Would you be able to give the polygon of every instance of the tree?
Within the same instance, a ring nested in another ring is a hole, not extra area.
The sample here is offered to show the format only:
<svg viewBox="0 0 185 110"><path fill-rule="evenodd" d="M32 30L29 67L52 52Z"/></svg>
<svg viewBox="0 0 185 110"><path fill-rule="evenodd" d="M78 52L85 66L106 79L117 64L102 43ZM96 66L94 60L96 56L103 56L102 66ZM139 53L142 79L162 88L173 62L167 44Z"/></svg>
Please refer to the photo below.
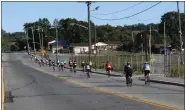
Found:
<svg viewBox="0 0 185 110"><path fill-rule="evenodd" d="M159 30L160 34L163 34L164 32L164 21L165 23L166 32L165 32L167 36L169 36L171 42L170 42L173 48L178 48L180 43L179 38L179 28L178 17L178 13L176 12L167 12L169 13L165 13L161 18L161 23L159 25ZM182 33L185 33L185 14L181 13L180 16L181 14L181 20L182 26L181 24L182 28Z"/></svg>

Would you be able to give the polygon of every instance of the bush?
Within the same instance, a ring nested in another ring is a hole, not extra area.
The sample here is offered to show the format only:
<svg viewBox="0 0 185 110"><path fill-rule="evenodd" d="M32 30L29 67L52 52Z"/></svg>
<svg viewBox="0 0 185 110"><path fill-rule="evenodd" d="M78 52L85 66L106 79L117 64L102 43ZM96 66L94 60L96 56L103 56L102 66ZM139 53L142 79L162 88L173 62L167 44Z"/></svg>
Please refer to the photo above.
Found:
<svg viewBox="0 0 185 110"><path fill-rule="evenodd" d="M178 68L178 65L173 65L171 70L170 73L171 71L170 77L178 77L180 73L180 76L183 76L184 68L182 66Z"/></svg>

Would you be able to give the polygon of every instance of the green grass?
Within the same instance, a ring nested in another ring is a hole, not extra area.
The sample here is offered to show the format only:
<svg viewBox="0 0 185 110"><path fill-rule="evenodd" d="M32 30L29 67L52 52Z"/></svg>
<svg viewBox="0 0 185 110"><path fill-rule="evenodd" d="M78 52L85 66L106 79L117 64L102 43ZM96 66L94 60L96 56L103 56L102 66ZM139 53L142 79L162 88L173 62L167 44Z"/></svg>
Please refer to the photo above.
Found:
<svg viewBox="0 0 185 110"><path fill-rule="evenodd" d="M177 67L179 66L175 64L174 66L173 64L170 72L170 77L182 77L184 74L184 65Z"/></svg>

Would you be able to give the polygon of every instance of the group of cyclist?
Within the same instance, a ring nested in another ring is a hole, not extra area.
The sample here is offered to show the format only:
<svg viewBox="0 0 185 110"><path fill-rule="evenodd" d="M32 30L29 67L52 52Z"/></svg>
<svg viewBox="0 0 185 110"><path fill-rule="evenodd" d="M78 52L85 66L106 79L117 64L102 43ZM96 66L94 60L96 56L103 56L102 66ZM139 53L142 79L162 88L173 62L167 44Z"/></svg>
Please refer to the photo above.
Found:
<svg viewBox="0 0 185 110"><path fill-rule="evenodd" d="M129 83L132 83L132 76L133 70L130 63L128 61L127 64L124 66L123 71L124 75L125 73L126 83L128 87ZM150 66L148 62L145 62L143 66L142 73L144 73L145 79L145 84L149 84L149 80L150 80L149 76L150 72ZM108 77L110 77L110 72L112 69L111 63L108 61L107 62L105 65L107 74L108 74Z"/></svg>
<svg viewBox="0 0 185 110"><path fill-rule="evenodd" d="M66 61L64 60L62 61L58 60L55 64L55 60L51 61L51 59L46 60L46 62L42 61L44 60L42 59L39 60L36 56L35 57L32 53L31 57L31 61L34 57L36 63L39 63L40 66L45 64L47 62L49 66L49 67L53 66L53 70L55 71L55 67L56 65L59 69L59 71L61 70L63 71L66 66ZM124 74L126 79L126 84L132 83L132 76L133 70L130 63L128 61L127 64L124 66L123 71ZM148 62L145 62L143 66L142 74L143 73L144 73L145 79L145 84L149 84L149 78L150 70L150 66ZM86 63L83 60L81 63L81 66L84 72L86 72L87 76L87 78L90 78L90 74L89 74L91 71L92 66L92 62L91 61ZM77 63L74 59L74 61L70 60L69 59L68 65L70 69L70 71L76 73ZM110 75L112 68L111 64L108 60L105 65L105 67L108 77L110 77L111 73Z"/></svg>
<svg viewBox="0 0 185 110"><path fill-rule="evenodd" d="M84 72L86 72L87 76L87 78L90 78L90 74L89 73L91 72L92 62L90 61L89 63L85 63L83 60L81 63L81 67L82 67ZM72 70L76 73L77 62L74 60L72 63L72 60L69 60L69 64L68 64L70 68L71 72Z"/></svg>

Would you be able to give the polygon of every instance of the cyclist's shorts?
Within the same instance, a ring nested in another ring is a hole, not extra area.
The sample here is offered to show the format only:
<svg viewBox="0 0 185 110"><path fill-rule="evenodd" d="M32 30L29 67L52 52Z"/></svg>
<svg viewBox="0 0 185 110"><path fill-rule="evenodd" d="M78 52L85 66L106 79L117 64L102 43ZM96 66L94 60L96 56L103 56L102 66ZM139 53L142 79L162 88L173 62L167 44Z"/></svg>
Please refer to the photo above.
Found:
<svg viewBox="0 0 185 110"><path fill-rule="evenodd" d="M150 72L150 70L145 70L144 72L146 77Z"/></svg>
<svg viewBox="0 0 185 110"><path fill-rule="evenodd" d="M132 77L132 74L130 73L126 73L126 77L128 78L129 76Z"/></svg>
<svg viewBox="0 0 185 110"><path fill-rule="evenodd" d="M107 71L111 70L111 68L106 68L106 72Z"/></svg>

